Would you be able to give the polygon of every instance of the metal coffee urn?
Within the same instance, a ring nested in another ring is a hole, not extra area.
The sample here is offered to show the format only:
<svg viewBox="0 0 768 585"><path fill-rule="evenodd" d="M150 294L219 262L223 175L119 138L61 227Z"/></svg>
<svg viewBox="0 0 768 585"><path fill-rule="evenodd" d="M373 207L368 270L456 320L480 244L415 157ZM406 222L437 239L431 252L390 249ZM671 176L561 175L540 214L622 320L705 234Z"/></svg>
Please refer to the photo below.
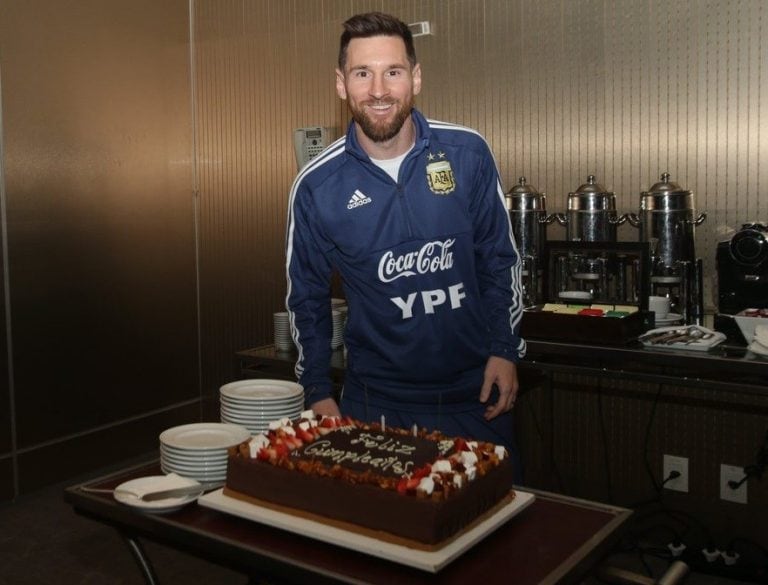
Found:
<svg viewBox="0 0 768 585"><path fill-rule="evenodd" d="M566 241L602 244L617 242L617 227L626 221L626 216L617 216L614 193L606 191L596 180L595 175L589 175L586 182L575 191L568 194L566 214L555 214L555 218L559 224L566 226ZM605 251L584 245L583 250L575 250L566 257L557 258L556 274L551 275L551 280L556 280L560 298L569 298L563 295L583 294L590 299L603 298L607 295L611 280L618 271L617 267L609 265Z"/></svg>
<svg viewBox="0 0 768 585"><path fill-rule="evenodd" d="M706 219L706 213L695 215L693 192L682 188L670 180L670 173L661 174L661 180L640 195L639 214L629 214L628 218L631 225L639 228L639 241L651 243L651 295L668 296L672 299L673 312L681 315L685 322L701 324L703 320L703 285L702 260L695 257L695 228Z"/></svg>
<svg viewBox="0 0 768 585"><path fill-rule="evenodd" d="M566 227L567 241L600 242L615 242L617 226L625 222L626 216L617 216L614 193L606 191L596 180L595 175L588 175L586 183L581 185L577 190L568 194L567 207L567 214L556 214L557 222Z"/></svg>
<svg viewBox="0 0 768 585"><path fill-rule="evenodd" d="M547 216L546 209L546 194L539 192L534 186L527 184L526 177L520 177L517 184L505 194L505 198L510 217L515 238L522 263L523 297L524 306L531 306L542 302L542 261L543 247L546 240L546 226L554 220L554 216Z"/></svg>

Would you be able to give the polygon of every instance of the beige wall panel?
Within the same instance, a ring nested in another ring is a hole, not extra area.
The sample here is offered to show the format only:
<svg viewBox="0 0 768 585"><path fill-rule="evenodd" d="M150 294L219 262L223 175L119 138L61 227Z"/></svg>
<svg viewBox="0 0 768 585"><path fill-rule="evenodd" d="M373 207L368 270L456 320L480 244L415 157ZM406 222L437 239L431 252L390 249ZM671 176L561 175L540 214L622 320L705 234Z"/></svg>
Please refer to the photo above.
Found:
<svg viewBox="0 0 768 585"><path fill-rule="evenodd" d="M170 413L166 420L199 401L195 276L195 248L191 180L191 133L188 6L186 1L150 2L32 0L27 2L3 2L0 8L0 74L2 78L2 150L7 239L5 279L10 291L8 330L12 401L8 401L14 440L11 447L17 486L30 488L33 481L23 476L24 462L41 455L39 449L52 445L73 459L82 445L89 445L88 462L113 463L114 452L99 433L135 429L158 412ZM62 479L78 471L66 456L51 461L50 475ZM134 454L147 443L137 439L126 446Z"/></svg>

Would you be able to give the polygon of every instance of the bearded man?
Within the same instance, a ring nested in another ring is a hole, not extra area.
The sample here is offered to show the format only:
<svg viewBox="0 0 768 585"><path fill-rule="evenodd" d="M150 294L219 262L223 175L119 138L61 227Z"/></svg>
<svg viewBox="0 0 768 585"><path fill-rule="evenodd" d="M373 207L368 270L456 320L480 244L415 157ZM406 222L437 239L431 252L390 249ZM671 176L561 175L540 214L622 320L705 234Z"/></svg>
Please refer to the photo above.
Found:
<svg viewBox="0 0 768 585"><path fill-rule="evenodd" d="M517 334L522 313L520 265L495 161L486 142L477 132L462 126L426 119L413 105L423 83L410 29L397 18L377 12L355 15L343 24L335 83L339 97L347 102L352 118L346 134L300 170L291 190L286 243L287 307L298 356L295 374L305 390L306 405L321 415L348 415L357 419L405 428L417 427L504 445L516 460L512 412L518 389L516 363L525 354L525 342ZM342 395L334 396L329 371L332 329L330 281L335 270L340 276L349 311L343 339L348 354Z"/></svg>

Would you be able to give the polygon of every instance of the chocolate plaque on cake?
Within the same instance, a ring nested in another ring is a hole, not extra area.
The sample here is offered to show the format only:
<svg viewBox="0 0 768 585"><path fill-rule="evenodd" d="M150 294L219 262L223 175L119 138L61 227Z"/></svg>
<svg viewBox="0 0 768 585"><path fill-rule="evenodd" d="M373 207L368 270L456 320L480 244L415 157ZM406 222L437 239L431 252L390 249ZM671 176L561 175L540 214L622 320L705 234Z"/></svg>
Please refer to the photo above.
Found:
<svg viewBox="0 0 768 585"><path fill-rule="evenodd" d="M406 435L395 435L377 431L367 431L352 427L344 427L335 432L322 437L292 452L292 457L308 460L316 460L330 466L341 465L355 471L363 472L370 470L389 477L402 477L435 460L440 453L437 442Z"/></svg>

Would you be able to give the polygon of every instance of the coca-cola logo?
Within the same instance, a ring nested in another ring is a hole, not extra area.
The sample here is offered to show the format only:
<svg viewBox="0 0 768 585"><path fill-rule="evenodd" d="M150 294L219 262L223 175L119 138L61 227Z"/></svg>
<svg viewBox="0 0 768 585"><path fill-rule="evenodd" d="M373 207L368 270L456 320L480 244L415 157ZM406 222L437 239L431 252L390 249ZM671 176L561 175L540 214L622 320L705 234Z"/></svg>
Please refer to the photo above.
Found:
<svg viewBox="0 0 768 585"><path fill-rule="evenodd" d="M414 276L418 274L434 273L451 269L453 265L453 254L451 249L455 242L455 238L442 241L427 242L420 249L397 256L391 251L384 253L379 261L378 270L378 275L381 282L388 283L402 277Z"/></svg>

